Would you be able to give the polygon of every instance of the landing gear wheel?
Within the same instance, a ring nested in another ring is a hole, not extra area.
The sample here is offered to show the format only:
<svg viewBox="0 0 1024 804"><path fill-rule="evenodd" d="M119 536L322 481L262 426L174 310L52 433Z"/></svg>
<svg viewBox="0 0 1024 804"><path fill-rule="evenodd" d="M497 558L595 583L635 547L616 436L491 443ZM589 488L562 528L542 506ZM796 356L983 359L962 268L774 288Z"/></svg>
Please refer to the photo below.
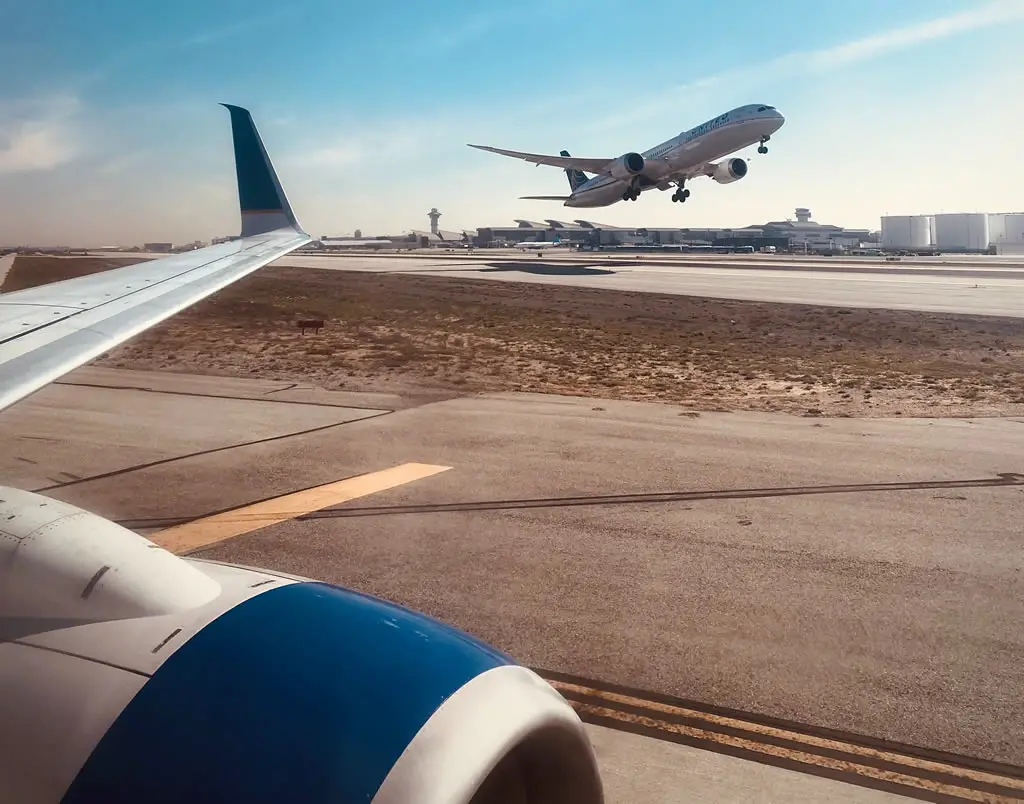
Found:
<svg viewBox="0 0 1024 804"><path fill-rule="evenodd" d="M768 152L768 148L762 145L763 146L759 146L758 151L759 154L767 154Z"/></svg>
<svg viewBox="0 0 1024 804"><path fill-rule="evenodd" d="M768 149L765 145L766 142L770 140L770 136L766 135L761 137L759 146L758 151L759 154L764 154L768 153Z"/></svg>
<svg viewBox="0 0 1024 804"><path fill-rule="evenodd" d="M687 189L679 189L671 197L672 202L685 202L690 195L690 191Z"/></svg>

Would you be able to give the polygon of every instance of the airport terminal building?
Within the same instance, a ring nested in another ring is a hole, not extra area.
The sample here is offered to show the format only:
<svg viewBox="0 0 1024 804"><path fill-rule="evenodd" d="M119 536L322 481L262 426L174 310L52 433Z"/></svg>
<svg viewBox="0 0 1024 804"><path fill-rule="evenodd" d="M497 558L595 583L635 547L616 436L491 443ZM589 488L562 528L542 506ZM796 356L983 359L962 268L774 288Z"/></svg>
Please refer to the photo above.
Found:
<svg viewBox="0 0 1024 804"><path fill-rule="evenodd" d="M543 221L517 220L515 227L480 227L473 244L480 247L498 247L517 243L551 241L556 237L585 249L610 248L668 248L685 251L731 251L774 247L780 251L793 251L810 253L851 251L866 247L877 248L877 234L865 229L852 229L813 222L809 208L797 208L793 220L776 221L739 228L674 228L650 227L634 228L606 225L595 221L578 219L571 222L548 219Z"/></svg>

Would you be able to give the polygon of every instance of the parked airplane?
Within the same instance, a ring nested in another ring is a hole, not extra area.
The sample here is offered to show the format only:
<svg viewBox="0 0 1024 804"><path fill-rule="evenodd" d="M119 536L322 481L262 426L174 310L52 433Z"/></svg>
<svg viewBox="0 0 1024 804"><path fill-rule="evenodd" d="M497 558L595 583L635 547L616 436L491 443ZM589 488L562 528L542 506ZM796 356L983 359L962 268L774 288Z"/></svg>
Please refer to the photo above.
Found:
<svg viewBox="0 0 1024 804"><path fill-rule="evenodd" d="M557 248L563 246L560 236L556 236L552 241L527 241L515 243L513 247L518 249L527 250L542 250L552 248Z"/></svg>
<svg viewBox="0 0 1024 804"><path fill-rule="evenodd" d="M671 197L673 202L685 202L691 191L685 187L686 180L705 175L720 183L727 184L743 178L748 172L747 160L737 157L715 162L756 142L760 154L768 153L766 144L786 120L772 105L747 105L730 111L678 135L643 153L629 152L615 159L572 158L564 149L557 157L469 144L474 148L521 159L536 164L564 168L572 193L567 196L525 196L524 200L560 200L568 207L597 207L608 206L621 200L637 200L642 192L654 188L666 190L673 186L677 188Z"/></svg>
<svg viewBox="0 0 1024 804"><path fill-rule="evenodd" d="M175 555L113 522L53 498L4 486L0 495L0 801L85 804L97 802L192 802L391 804L415 801L455 804L513 802L599 804L603 797L593 749L577 714L549 684L499 651L428 616L349 590L282 573ZM0 409L7 408L65 373L311 240L297 222L249 113L230 105L242 229L240 240L0 296Z"/></svg>

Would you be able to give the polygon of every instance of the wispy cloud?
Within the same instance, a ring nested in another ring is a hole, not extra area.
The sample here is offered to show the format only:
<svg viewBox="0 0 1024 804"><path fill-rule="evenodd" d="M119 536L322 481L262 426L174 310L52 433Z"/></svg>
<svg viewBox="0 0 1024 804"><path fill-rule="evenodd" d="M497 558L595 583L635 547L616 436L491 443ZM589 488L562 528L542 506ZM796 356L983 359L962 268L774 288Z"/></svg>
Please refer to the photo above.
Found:
<svg viewBox="0 0 1024 804"><path fill-rule="evenodd" d="M426 39L427 46L432 49L443 50L450 50L458 47L485 34L504 22L512 20L508 11L482 11L454 21L440 29L433 30Z"/></svg>
<svg viewBox="0 0 1024 804"><path fill-rule="evenodd" d="M902 27L821 49L791 52L763 62L704 76L630 105L628 111L596 120L588 128L592 130L605 130L657 115L681 100L699 97L702 93L726 86L750 88L791 77L820 74L870 60L926 43L948 38L968 32L1024 20L1024 0L997 0L967 10Z"/></svg>
<svg viewBox="0 0 1024 804"><path fill-rule="evenodd" d="M200 31L182 40L180 44L184 46L200 46L213 44L245 34L257 29L266 27L290 17L294 16L295 10L293 6L268 13L240 19L233 22Z"/></svg>
<svg viewBox="0 0 1024 804"><path fill-rule="evenodd" d="M868 60L917 45L980 29L988 28L1014 21L1024 20L1024 0L999 0L946 16L891 30L828 48L806 52L788 54L772 62L769 67L787 70L796 66L804 70L820 72Z"/></svg>
<svg viewBox="0 0 1024 804"><path fill-rule="evenodd" d="M0 173L16 173L52 170L76 158L82 150L75 128L74 117L80 106L78 98L63 96L40 100L10 103L0 106Z"/></svg>

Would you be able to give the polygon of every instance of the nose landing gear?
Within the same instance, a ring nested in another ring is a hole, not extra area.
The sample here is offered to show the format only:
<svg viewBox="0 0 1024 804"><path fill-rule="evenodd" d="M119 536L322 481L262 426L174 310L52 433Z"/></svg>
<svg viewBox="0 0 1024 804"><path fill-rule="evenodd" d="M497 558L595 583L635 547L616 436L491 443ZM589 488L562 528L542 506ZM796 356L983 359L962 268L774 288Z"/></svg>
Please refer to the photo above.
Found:
<svg viewBox="0 0 1024 804"><path fill-rule="evenodd" d="M624 192L622 196L623 200L631 201L635 201L639 198L640 192L638 189L631 187Z"/></svg>
<svg viewBox="0 0 1024 804"><path fill-rule="evenodd" d="M765 135L761 137L760 144L758 148L758 154L764 154L768 153L768 149L765 144L766 142L770 140L770 135Z"/></svg>

